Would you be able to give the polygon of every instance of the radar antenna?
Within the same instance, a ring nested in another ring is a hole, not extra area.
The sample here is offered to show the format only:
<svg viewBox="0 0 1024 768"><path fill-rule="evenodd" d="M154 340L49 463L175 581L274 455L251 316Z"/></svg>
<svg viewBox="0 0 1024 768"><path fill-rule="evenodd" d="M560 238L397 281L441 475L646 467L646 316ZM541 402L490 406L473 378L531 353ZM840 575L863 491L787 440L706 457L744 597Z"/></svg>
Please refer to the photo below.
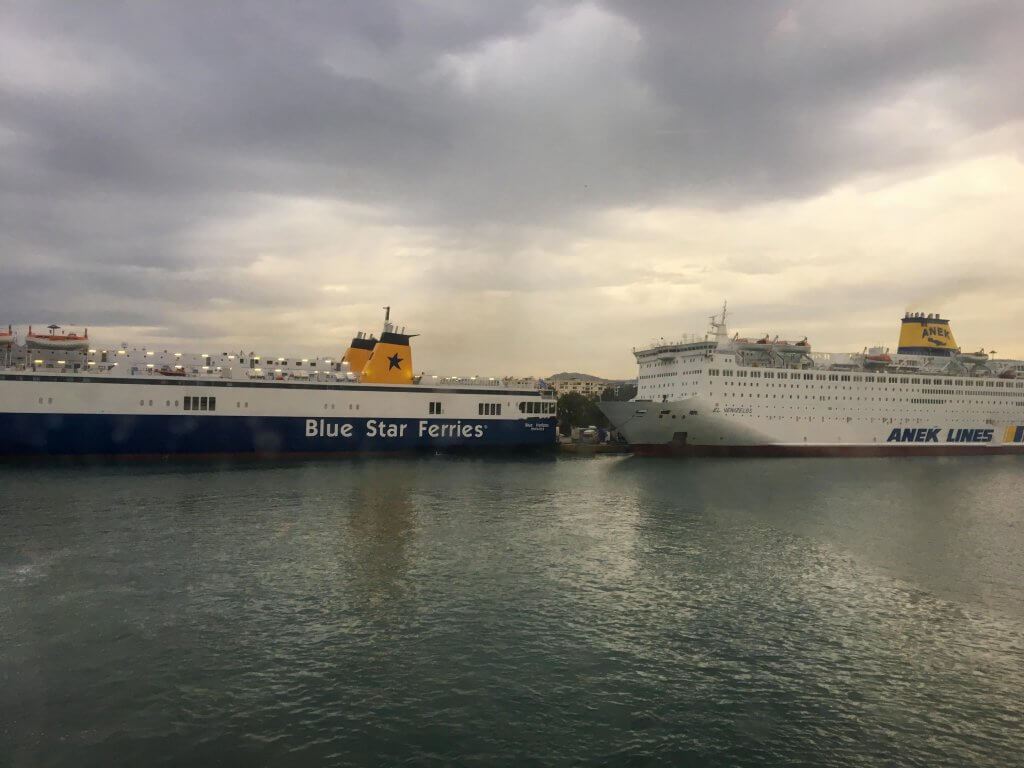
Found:
<svg viewBox="0 0 1024 768"><path fill-rule="evenodd" d="M716 315L710 316L711 333L716 341L721 345L728 341L728 335L726 322L727 312L727 302L723 302L723 306L720 318Z"/></svg>

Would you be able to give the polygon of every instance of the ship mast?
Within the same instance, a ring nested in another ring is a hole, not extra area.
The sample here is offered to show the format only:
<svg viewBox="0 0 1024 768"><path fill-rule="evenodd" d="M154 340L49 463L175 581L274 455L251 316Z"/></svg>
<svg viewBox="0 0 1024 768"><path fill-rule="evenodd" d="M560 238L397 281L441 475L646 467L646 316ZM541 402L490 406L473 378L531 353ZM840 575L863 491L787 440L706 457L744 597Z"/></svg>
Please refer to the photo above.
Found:
<svg viewBox="0 0 1024 768"><path fill-rule="evenodd" d="M726 321L727 313L727 301L724 301L720 319L715 315L711 316L709 320L711 328L710 332L714 339L720 347L726 345L729 340Z"/></svg>

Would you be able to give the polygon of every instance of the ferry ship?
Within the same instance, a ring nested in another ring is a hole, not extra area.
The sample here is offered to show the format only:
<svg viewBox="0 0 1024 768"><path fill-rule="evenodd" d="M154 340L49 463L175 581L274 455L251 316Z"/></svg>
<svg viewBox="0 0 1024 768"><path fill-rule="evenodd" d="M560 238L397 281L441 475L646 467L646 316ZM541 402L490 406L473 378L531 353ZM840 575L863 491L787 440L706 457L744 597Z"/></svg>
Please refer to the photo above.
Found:
<svg viewBox="0 0 1024 768"><path fill-rule="evenodd" d="M540 387L535 380L443 377L414 374L410 334L391 323L388 307L381 337L358 333L341 359L268 357L251 353L191 354L124 345L113 350L89 346L88 334L65 333L53 325L46 334L27 333L24 345L14 343L14 332L9 328L0 347L0 457L51 456L270 456L540 448L556 444L556 402L553 391Z"/></svg>
<svg viewBox="0 0 1024 768"><path fill-rule="evenodd" d="M628 402L600 402L600 408L638 455L721 456L871 456L1024 453L1024 361L996 358L982 350L966 354L956 344L949 321L936 313L907 312L902 319L896 354L885 348L868 348L859 353L840 354L814 353L807 339L792 341L766 335L755 339L728 334L725 306L721 314L711 317L709 333L632 350L639 366L636 398Z"/></svg>

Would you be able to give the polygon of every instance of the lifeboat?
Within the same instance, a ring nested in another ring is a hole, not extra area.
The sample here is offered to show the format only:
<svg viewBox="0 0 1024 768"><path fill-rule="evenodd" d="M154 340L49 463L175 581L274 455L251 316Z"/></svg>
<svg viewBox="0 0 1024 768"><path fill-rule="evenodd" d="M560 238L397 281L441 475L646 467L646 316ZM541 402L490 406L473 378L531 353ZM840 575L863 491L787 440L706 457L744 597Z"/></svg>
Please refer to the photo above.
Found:
<svg viewBox="0 0 1024 768"><path fill-rule="evenodd" d="M989 359L988 354L982 349L975 353L961 354L957 355L957 359L962 362L973 363L986 363Z"/></svg>
<svg viewBox="0 0 1024 768"><path fill-rule="evenodd" d="M810 345L806 337L801 340L796 342L791 342L787 340L776 340L773 344L774 350L781 353L792 354L807 354L810 350Z"/></svg>
<svg viewBox="0 0 1024 768"><path fill-rule="evenodd" d="M787 340L780 340L777 336L773 339L766 335L759 339L740 338L737 334L733 339L733 344L740 350L763 352L769 350L773 352L786 354L807 353L810 349L810 345L807 341L806 337L800 341L794 343Z"/></svg>
<svg viewBox="0 0 1024 768"><path fill-rule="evenodd" d="M168 366L163 366L157 370L157 373L164 376L186 377L187 373L181 366L172 368Z"/></svg>
<svg viewBox="0 0 1024 768"><path fill-rule="evenodd" d="M8 347L12 345L14 341L14 335L10 325L6 332L0 330L0 347Z"/></svg>
<svg viewBox="0 0 1024 768"><path fill-rule="evenodd" d="M48 326L49 334L35 334L30 326L25 340L27 348L69 351L87 351L89 346L87 328L82 336L73 332L65 334L57 332L62 329L56 325Z"/></svg>
<svg viewBox="0 0 1024 768"><path fill-rule="evenodd" d="M867 366L884 366L892 364L892 359L890 355L883 353L879 354L864 354L864 364Z"/></svg>
<svg viewBox="0 0 1024 768"><path fill-rule="evenodd" d="M733 344L737 349L753 351L764 351L771 343L768 336L758 339L740 338L737 334L733 339Z"/></svg>

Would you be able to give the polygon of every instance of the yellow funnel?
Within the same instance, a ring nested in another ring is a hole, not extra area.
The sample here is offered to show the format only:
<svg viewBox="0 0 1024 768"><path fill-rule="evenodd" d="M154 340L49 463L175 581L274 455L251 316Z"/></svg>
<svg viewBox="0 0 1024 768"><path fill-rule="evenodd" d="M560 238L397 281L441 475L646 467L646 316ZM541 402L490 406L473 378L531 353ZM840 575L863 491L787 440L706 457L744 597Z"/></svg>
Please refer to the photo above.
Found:
<svg viewBox="0 0 1024 768"><path fill-rule="evenodd" d="M362 372L373 351L376 341L372 336L368 337L362 332L360 332L353 338L349 347L342 358L342 362L348 362L350 372L358 375Z"/></svg>
<svg viewBox="0 0 1024 768"><path fill-rule="evenodd" d="M957 352L958 348L947 319L940 318L938 314L908 313L903 317L899 341L898 354L950 356Z"/></svg>
<svg viewBox="0 0 1024 768"><path fill-rule="evenodd" d="M367 383L411 384L413 380L413 367L411 349L409 342L410 335L385 331L377 342L362 372L360 381Z"/></svg>

